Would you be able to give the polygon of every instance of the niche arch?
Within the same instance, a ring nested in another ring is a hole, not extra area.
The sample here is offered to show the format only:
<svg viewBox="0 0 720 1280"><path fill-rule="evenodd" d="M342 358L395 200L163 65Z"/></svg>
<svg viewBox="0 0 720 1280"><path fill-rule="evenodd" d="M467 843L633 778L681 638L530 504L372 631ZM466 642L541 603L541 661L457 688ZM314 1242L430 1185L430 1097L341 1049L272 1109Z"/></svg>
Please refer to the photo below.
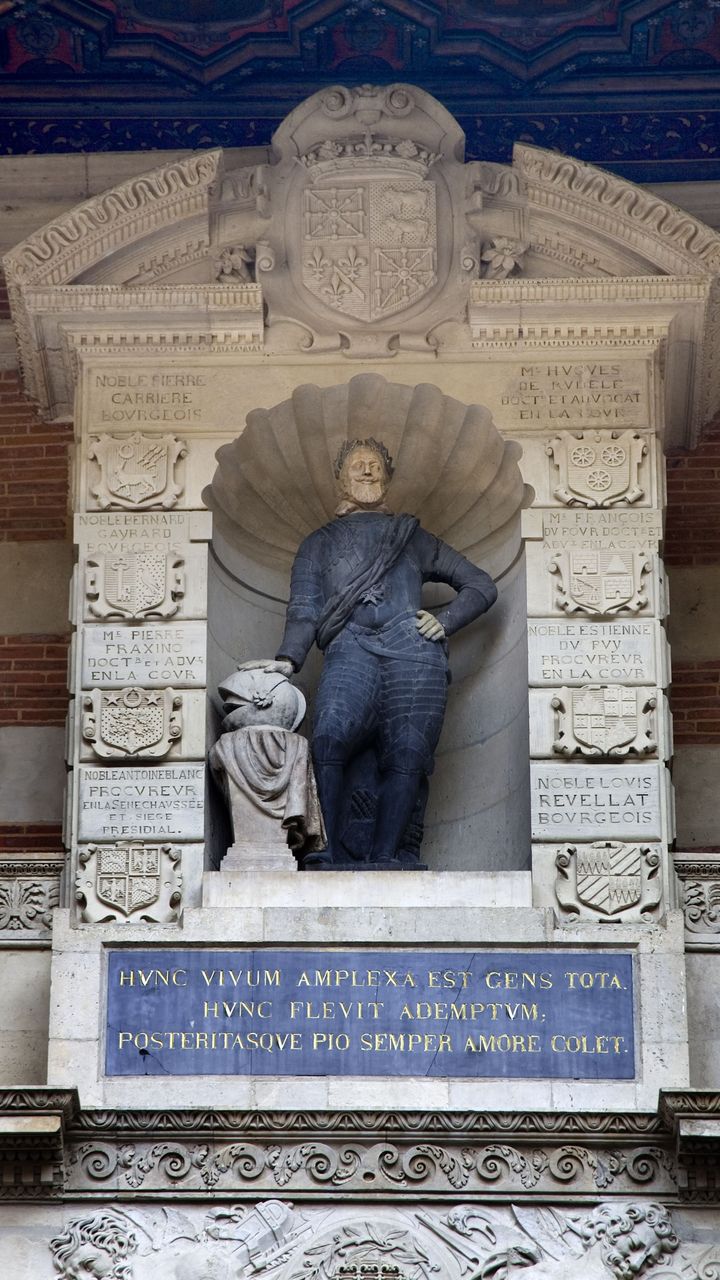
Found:
<svg viewBox="0 0 720 1280"><path fill-rule="evenodd" d="M423 857L434 870L525 869L530 848L525 586L519 516L531 497L519 470L520 445L503 439L484 406L463 404L427 382L409 387L368 372L327 388L305 383L273 408L252 410L242 435L218 451L216 475L202 496L215 515L208 600L209 677L212 688L241 660L274 655L282 633L292 560L302 538L332 518L337 503L332 463L343 440L373 435L384 441L394 458L395 473L387 499L393 510L416 513L422 524L489 571L499 584L499 601L491 613L452 639L451 647L452 687L427 810ZM315 650L296 680L312 705L322 659ZM429 607L447 597L447 588L429 587Z"/></svg>

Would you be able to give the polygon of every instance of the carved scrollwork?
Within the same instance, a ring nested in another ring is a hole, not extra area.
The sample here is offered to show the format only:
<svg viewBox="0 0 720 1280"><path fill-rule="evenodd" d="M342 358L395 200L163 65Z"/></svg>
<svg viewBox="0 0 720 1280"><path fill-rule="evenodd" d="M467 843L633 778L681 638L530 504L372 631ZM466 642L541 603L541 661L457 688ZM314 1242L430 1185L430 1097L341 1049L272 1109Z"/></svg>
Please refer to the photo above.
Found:
<svg viewBox="0 0 720 1280"><path fill-rule="evenodd" d="M180 1142L127 1144L115 1152L105 1143L83 1143L71 1155L71 1182L74 1187L118 1181L134 1190L158 1191L181 1186L223 1191L253 1186L265 1191L340 1188L357 1193L372 1187L407 1191L418 1189L469 1191L515 1188L519 1191L547 1190L571 1184L597 1190L615 1189L626 1192L636 1185L654 1183L668 1190L675 1186L674 1160L662 1148L649 1146L628 1151L564 1145L554 1149L495 1142L476 1147L422 1142L404 1149L387 1142L328 1143L312 1141L296 1144L225 1143L211 1148L203 1143L188 1147Z"/></svg>

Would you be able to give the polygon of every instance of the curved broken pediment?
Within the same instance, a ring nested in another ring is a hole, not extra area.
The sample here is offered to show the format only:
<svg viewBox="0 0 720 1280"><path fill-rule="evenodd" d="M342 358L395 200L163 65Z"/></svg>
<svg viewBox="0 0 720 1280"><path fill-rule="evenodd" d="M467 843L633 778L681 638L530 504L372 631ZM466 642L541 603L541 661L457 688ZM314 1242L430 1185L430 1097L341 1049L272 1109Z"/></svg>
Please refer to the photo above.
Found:
<svg viewBox="0 0 720 1280"><path fill-rule="evenodd" d="M223 152L211 151L171 162L85 202L35 233L6 256L5 265L27 390L50 419L70 417L77 369L83 352L208 353L239 356L246 351L367 360L447 356L545 348L557 339L643 344L663 354L668 372L666 412L671 444L691 443L720 405L720 302L715 281L720 269L720 236L694 218L632 184L571 158L522 144L515 147L513 165L463 161L463 131L439 102L415 86L328 88L301 103L277 129L269 162L223 172Z"/></svg>

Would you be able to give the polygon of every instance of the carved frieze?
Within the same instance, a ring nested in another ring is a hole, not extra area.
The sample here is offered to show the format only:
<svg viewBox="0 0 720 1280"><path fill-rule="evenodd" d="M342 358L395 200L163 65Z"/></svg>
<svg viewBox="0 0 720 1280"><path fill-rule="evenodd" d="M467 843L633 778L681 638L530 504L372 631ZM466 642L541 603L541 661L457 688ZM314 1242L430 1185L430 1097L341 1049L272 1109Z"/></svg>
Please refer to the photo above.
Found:
<svg viewBox="0 0 720 1280"><path fill-rule="evenodd" d="M555 860L556 872L555 892L561 917L571 923L581 920L615 922L656 920L661 910L663 891L660 854L650 846L610 841L597 841L589 844L568 845L558 853Z"/></svg>
<svg viewBox="0 0 720 1280"><path fill-rule="evenodd" d="M130 620L158 618L166 619L176 615L185 593L184 557L176 552L153 552L146 550L130 550L114 554L99 552L87 558L85 568L85 591L88 611L93 617L102 619L119 618Z"/></svg>
<svg viewBox="0 0 720 1280"><path fill-rule="evenodd" d="M644 491L639 482L639 471L642 458L647 452L647 442L637 432L588 431L557 436L547 444L547 450L559 474L553 493L558 500L570 506L609 507L621 503L631 504L644 496Z"/></svg>
<svg viewBox="0 0 720 1280"><path fill-rule="evenodd" d="M672 1161L662 1148L651 1144L629 1150L608 1148L601 1152L580 1143L563 1143L552 1147L503 1141L457 1146L432 1141L400 1146L392 1142L359 1138L352 1141L280 1141L272 1145L246 1140L207 1143L202 1141L189 1148L179 1141L141 1141L125 1144L121 1150L101 1139L78 1144L70 1155L69 1192L92 1186L99 1191L103 1186L147 1192L185 1191L194 1194L234 1194L247 1187L259 1194L299 1190L366 1194L371 1185L375 1192L484 1192L552 1194L572 1182L573 1189L587 1194L612 1187L613 1193L628 1194L641 1182L672 1192L676 1183Z"/></svg>
<svg viewBox="0 0 720 1280"><path fill-rule="evenodd" d="M551 704L555 713L555 738L552 750L557 754L567 756L578 754L588 757L622 758L631 753L642 755L654 754L657 750L654 713L657 703L656 692L617 684L609 685L589 684L578 688L562 687L552 696Z"/></svg>
<svg viewBox="0 0 720 1280"><path fill-rule="evenodd" d="M536 1208L519 1203L500 1208L481 1203L394 1209L380 1203L371 1213L354 1211L342 1205L317 1207L261 1198L255 1203L208 1209L187 1205L163 1213L143 1205L112 1204L70 1217L47 1245L58 1280L75 1280L82 1272L115 1280L147 1280L159 1270L183 1280L195 1277L242 1280L258 1273L274 1280L453 1280L505 1277L522 1272L531 1280L561 1280L580 1275L590 1280L634 1280L635 1275L658 1276L658 1280L710 1280L720 1264L720 1246L706 1233L702 1244L682 1240L666 1207L653 1201L607 1202L566 1210L550 1205Z"/></svg>
<svg viewBox="0 0 720 1280"><path fill-rule="evenodd" d="M178 919L182 896L181 850L170 844L120 841L110 845L89 845L80 849L78 856L79 870L76 879L76 899L80 905L81 918L84 922L95 923L111 921L147 921L169 923Z"/></svg>
<svg viewBox="0 0 720 1280"><path fill-rule="evenodd" d="M557 606L568 614L582 612L590 615L605 616L622 613L635 614L648 605L647 581L652 565L650 554L644 551L596 550L558 551L549 558L548 567L551 574L557 575Z"/></svg>
<svg viewBox="0 0 720 1280"><path fill-rule="evenodd" d="M132 687L124 689L98 690L83 694L83 710L82 733L84 740L91 744L96 755L103 759L163 759L181 738L183 726L181 712L183 697L172 688L154 689Z"/></svg>
<svg viewBox="0 0 720 1280"><path fill-rule="evenodd" d="M177 463L188 453L185 443L172 435L150 436L137 431L126 435L105 434L91 438L89 458L97 463L99 474L92 485L91 492L101 509L116 507L139 510L158 507L166 509L174 506L182 492L182 484L176 477Z"/></svg>

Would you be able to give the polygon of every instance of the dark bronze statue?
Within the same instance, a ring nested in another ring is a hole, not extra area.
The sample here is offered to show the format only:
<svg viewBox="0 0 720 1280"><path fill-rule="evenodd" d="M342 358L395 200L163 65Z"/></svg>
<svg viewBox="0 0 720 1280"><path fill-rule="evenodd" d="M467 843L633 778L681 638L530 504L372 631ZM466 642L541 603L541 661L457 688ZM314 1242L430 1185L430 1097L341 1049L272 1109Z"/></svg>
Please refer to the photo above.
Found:
<svg viewBox="0 0 720 1280"><path fill-rule="evenodd" d="M300 670L314 641L324 653L324 667L315 703L312 754L328 839L328 848L305 858L304 869L418 866L428 779L444 717L448 680L447 638L490 608L498 593L490 576L424 529L413 515L389 513L384 501L394 468L385 445L371 438L345 443L334 466L341 500L334 519L304 539L294 560L285 632L274 662L258 664L287 675ZM437 616L421 607L422 584L429 581L449 584L458 594Z"/></svg>

